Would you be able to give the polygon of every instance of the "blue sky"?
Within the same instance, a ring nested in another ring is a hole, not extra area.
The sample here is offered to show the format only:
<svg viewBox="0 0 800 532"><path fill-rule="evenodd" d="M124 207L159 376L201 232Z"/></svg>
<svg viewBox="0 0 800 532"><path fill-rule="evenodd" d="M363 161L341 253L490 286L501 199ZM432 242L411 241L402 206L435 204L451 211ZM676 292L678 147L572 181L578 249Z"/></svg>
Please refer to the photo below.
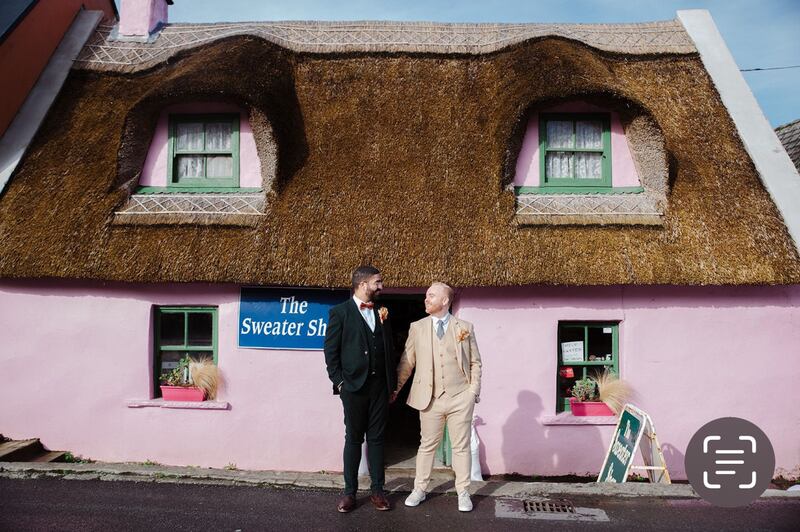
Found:
<svg viewBox="0 0 800 532"><path fill-rule="evenodd" d="M566 0L462 1L412 0L392 1L376 0L290 0L176 0L170 11L170 22L209 22L277 20L377 20L467 22L575 22L588 23L635 22L674 19L678 9L708 9L741 69L800 65L800 0L721 0L699 1L647 0ZM800 118L800 68L745 73L745 78L773 127Z"/></svg>

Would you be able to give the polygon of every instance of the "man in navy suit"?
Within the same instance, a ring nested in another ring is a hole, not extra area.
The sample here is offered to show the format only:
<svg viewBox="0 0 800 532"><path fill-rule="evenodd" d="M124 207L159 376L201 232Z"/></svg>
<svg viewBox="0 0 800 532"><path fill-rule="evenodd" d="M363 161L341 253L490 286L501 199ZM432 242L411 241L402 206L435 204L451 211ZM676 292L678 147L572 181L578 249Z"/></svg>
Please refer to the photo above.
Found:
<svg viewBox="0 0 800 532"><path fill-rule="evenodd" d="M389 397L396 385L396 364L387 309L375 306L375 300L384 287L380 270L371 266L361 266L352 273L353 297L331 309L327 326L324 350L328 374L333 384L333 393L340 396L344 409L345 441L343 456L343 466L345 485L344 497L340 500L337 509L344 513L352 511L356 506L357 478L361 455L361 447L366 434L368 458L371 481L371 501L378 510L389 510L390 506L384 491L384 436Z"/></svg>

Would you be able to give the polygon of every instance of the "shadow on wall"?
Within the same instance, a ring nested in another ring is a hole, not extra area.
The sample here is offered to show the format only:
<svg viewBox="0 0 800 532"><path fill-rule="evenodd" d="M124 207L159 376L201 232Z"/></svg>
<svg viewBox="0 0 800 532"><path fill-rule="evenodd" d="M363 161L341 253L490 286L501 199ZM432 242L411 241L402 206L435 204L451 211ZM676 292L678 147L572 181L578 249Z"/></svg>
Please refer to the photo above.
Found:
<svg viewBox="0 0 800 532"><path fill-rule="evenodd" d="M511 414L503 427L502 453L505 472L539 476L561 475L572 473L581 475L598 473L601 467L605 448L598 428L590 425L582 426L569 425L563 426L543 426L539 420L543 413L542 398L532 391L520 391L517 397L518 406Z"/></svg>
<svg viewBox="0 0 800 532"><path fill-rule="evenodd" d="M662 451L670 477L674 480L679 479L686 479L685 467L684 464L686 455L673 445L665 442L661 444Z"/></svg>

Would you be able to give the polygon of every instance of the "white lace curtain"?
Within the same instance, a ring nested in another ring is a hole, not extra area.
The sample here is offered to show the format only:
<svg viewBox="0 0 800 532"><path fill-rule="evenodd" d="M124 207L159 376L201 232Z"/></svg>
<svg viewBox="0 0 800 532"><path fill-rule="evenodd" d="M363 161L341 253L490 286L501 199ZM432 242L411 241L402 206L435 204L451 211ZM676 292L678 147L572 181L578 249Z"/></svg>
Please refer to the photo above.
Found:
<svg viewBox="0 0 800 532"><path fill-rule="evenodd" d="M551 120L546 123L547 144L548 148L566 148L564 151L548 152L546 156L546 177L555 178L599 179L602 175L602 153L565 151L577 148L582 149L603 149L602 137L603 128L601 121L583 120L573 121Z"/></svg>
<svg viewBox="0 0 800 532"><path fill-rule="evenodd" d="M222 151L231 150L232 135L231 124L226 122L190 123L178 123L176 134L176 151L200 152L209 151ZM232 155L180 155L177 159L177 178L195 178L204 176L210 178L229 177L233 176L233 160Z"/></svg>

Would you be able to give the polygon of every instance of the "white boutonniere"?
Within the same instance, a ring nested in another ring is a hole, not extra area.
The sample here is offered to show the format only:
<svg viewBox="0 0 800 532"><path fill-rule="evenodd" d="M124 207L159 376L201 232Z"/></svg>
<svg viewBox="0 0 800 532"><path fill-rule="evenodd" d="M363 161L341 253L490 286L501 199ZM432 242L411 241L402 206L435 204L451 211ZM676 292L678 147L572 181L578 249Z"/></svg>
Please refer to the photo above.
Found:
<svg viewBox="0 0 800 532"><path fill-rule="evenodd" d="M388 320L388 317L389 313L387 308L385 307L379 307L378 312L381 323L384 323L387 318Z"/></svg>
<svg viewBox="0 0 800 532"><path fill-rule="evenodd" d="M459 331L457 336L457 340L459 343L469 338L470 334L468 330L463 329Z"/></svg>

